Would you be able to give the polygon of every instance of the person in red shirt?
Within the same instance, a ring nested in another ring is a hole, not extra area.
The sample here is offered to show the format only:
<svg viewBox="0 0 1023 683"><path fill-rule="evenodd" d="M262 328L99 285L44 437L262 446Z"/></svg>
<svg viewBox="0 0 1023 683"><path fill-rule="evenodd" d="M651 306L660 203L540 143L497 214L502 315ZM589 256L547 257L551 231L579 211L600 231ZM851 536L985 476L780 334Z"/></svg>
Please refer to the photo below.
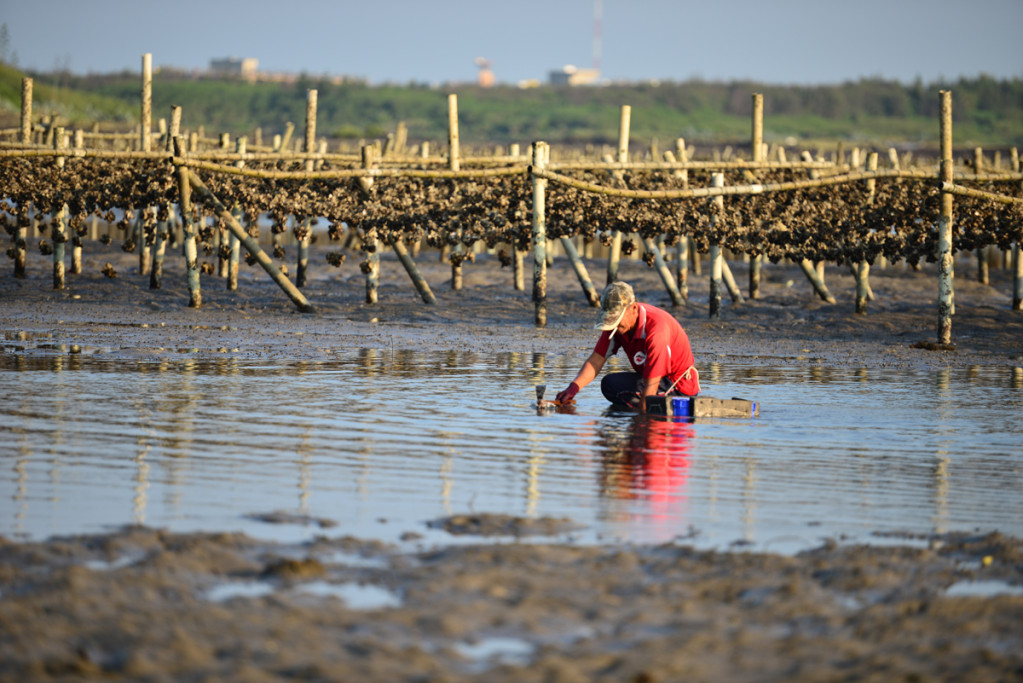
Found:
<svg viewBox="0 0 1023 683"><path fill-rule="evenodd" d="M610 402L636 408L642 413L646 411L646 396L658 394L680 394L695 396L700 390L698 374L687 334L679 323L669 312L649 304L636 302L633 288L626 282L613 282L607 286L601 296L601 315L594 329L603 330L593 351L569 386L555 397L561 403L571 402L577 393L596 378L608 357L623 349L635 372L611 372L601 380L601 392Z"/></svg>

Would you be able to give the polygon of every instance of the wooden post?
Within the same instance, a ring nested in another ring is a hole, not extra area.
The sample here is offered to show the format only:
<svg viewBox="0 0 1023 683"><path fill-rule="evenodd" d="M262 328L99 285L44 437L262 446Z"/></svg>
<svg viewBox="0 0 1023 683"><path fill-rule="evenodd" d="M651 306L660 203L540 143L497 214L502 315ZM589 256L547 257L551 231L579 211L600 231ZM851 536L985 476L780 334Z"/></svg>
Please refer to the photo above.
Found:
<svg viewBox="0 0 1023 683"><path fill-rule="evenodd" d="M245 248L257 261L260 265L289 297L301 312L314 312L313 308L305 297L280 270L262 250L255 239L246 233L242 226L238 223L219 199L209 191L196 174L189 170L188 178L193 190L203 196L208 203L212 205L216 213L227 225L229 230L237 236Z"/></svg>
<svg viewBox="0 0 1023 683"><path fill-rule="evenodd" d="M938 343L948 345L951 341L951 321L954 303L954 268L952 252L953 204L953 193L942 189L938 239L938 251L936 255L939 266L938 321ZM953 182L952 108L951 91L940 91L940 180L943 184Z"/></svg>
<svg viewBox="0 0 1023 683"><path fill-rule="evenodd" d="M517 291L524 291L524 251L519 249L512 242L511 246L513 253L513 269L514 289Z"/></svg>
<svg viewBox="0 0 1023 683"><path fill-rule="evenodd" d="M366 293L366 303L373 304L378 303L378 290L380 265L379 261L380 251L379 240L373 239L365 244L368 248L367 257L368 270L365 271ZM361 147L361 164L363 169L372 169L376 162L376 147L372 144ZM364 191L368 193L373 184L373 177L368 176L359 178L360 184Z"/></svg>
<svg viewBox="0 0 1023 683"><path fill-rule="evenodd" d="M867 313L867 304L871 297L869 282L870 263L865 259L858 263L855 271L856 283L856 291L855 312L862 315ZM869 179L865 181L868 192L867 205L871 206L874 202L876 190L876 179ZM878 156L876 152L871 152L868 157L867 170L876 172L878 163Z"/></svg>
<svg viewBox="0 0 1023 683"><path fill-rule="evenodd" d="M460 147L458 114L457 95L451 92L448 96L448 139L449 145L448 168L453 171L460 171ZM450 254L451 262L451 290L460 290L463 284L462 269L462 255L467 247L460 242L453 247ZM442 260L445 256L443 248L441 254Z"/></svg>
<svg viewBox="0 0 1023 683"><path fill-rule="evenodd" d="M760 93L752 93L752 137L751 141L752 151L751 158L754 163L759 163L763 161L763 95Z"/></svg>
<svg viewBox="0 0 1023 683"><path fill-rule="evenodd" d="M64 223L66 214L66 206L61 200L51 221L51 235L53 246L53 290L61 290L65 289L65 246L67 237ZM57 127L54 140L55 148L59 151L64 149L65 138L63 127ZM55 161L58 169L64 169L65 157L56 157Z"/></svg>
<svg viewBox="0 0 1023 683"><path fill-rule="evenodd" d="M140 144L140 151L151 152L152 98L152 57L151 53L142 54L141 113Z"/></svg>
<svg viewBox="0 0 1023 683"><path fill-rule="evenodd" d="M235 292L238 288L238 279L240 264L240 241L236 235L231 234L229 238L230 255L228 261L228 268L226 290ZM236 142L236 152L240 155L245 155L247 151L247 140L246 136L240 136ZM241 206L236 204L232 209L231 213L241 225L244 213ZM239 159L236 163L237 168L243 168L245 164L244 160Z"/></svg>
<svg viewBox="0 0 1023 683"><path fill-rule="evenodd" d="M297 260L296 285L301 288L308 285L308 274L309 248L311 243L312 229L311 219L307 218L300 227L296 225L297 248L298 254ZM318 91L310 88L307 92L307 102L303 151L308 154L314 152L317 109ZM307 159L305 163L306 172L314 170L315 164L314 159Z"/></svg>
<svg viewBox="0 0 1023 683"><path fill-rule="evenodd" d="M710 247L711 272L709 306L709 318L714 319L721 319L721 296L723 272L723 257L721 245L713 242ZM724 187L724 173L713 173L712 178L712 186L717 188ZM717 196L711 200L717 208L723 207L723 197ZM719 220L716 215L710 220L715 221Z"/></svg>
<svg viewBox="0 0 1023 683"><path fill-rule="evenodd" d="M752 96L752 159L754 163L759 163L765 160L763 140L763 95L755 92ZM762 255L750 255L749 262L749 295L751 299L758 299L760 291Z"/></svg>
<svg viewBox="0 0 1023 683"><path fill-rule="evenodd" d="M310 88L307 92L307 102L305 126L304 141L304 153L309 154L315 153L315 146L318 91ZM311 159L307 159L305 163L305 169L310 172L314 170L315 160Z"/></svg>
<svg viewBox="0 0 1023 683"><path fill-rule="evenodd" d="M688 300L688 268L690 256L689 251L689 239L687 234L683 233L679 237L676 249L676 283L681 296L684 300ZM688 154L684 138L676 138L676 148L677 160L683 164L688 162ZM675 172L675 176L679 181L683 189L688 189L688 169L683 169ZM673 160L668 156L669 161Z"/></svg>
<svg viewBox="0 0 1023 683"><path fill-rule="evenodd" d="M618 142L617 159L618 163L628 163L629 153L629 143L631 116L631 106L622 104L620 115L619 137ZM617 281L620 258L622 235L621 231L615 230L613 234L608 259L606 284Z"/></svg>
<svg viewBox="0 0 1023 683"><path fill-rule="evenodd" d="M546 288L547 284L546 269L547 262L546 253L545 196L547 181L534 175L532 179L533 183L532 237L534 258L533 290L534 318L535 327L546 327L547 313ZM533 167L541 170L546 167L548 146L546 142L539 141L534 143L533 152Z"/></svg>
<svg viewBox="0 0 1023 683"><path fill-rule="evenodd" d="M1014 271L1013 284L1013 298L1012 311L1023 311L1023 264L1020 241L1018 239L1013 246L1013 267ZM1021 162L1018 149L1014 146L1011 150L1011 162L1012 168L1015 173L1021 173ZM1023 182L1019 185L1023 190Z"/></svg>
<svg viewBox="0 0 1023 683"><path fill-rule="evenodd" d="M989 284L989 268L988 255L989 249L986 247L980 247L976 249L977 269L977 281L985 285ZM984 159L982 147L976 147L974 150L974 172L975 176L979 176L984 170Z"/></svg>
<svg viewBox="0 0 1023 683"><path fill-rule="evenodd" d="M420 272L414 261L408 252L401 238L391 238L391 244L400 261L405 268L413 283L425 304L435 304L436 300L429 285Z"/></svg>
<svg viewBox="0 0 1023 683"><path fill-rule="evenodd" d="M33 95L33 79L28 77L22 77L21 126L21 144L28 145L32 143L32 117Z"/></svg>
<svg viewBox="0 0 1023 683"><path fill-rule="evenodd" d="M186 263L187 282L190 294L189 307L200 308L202 304L195 226L192 222L191 189L187 167L180 165L176 167L179 195L179 208L181 215L183 230L183 252ZM186 154L184 142L181 137L176 136L172 138L175 156L183 159Z"/></svg>
<svg viewBox="0 0 1023 683"><path fill-rule="evenodd" d="M646 250L654 255L655 267L662 282L669 294L673 306L680 306L684 304L684 300L670 271L656 243L652 239L644 237L643 242ZM591 306L596 304L591 302Z"/></svg>
<svg viewBox="0 0 1023 683"><path fill-rule="evenodd" d="M595 307L599 306L599 296L589 276L585 265L580 257L577 249L575 245L569 237L562 237L560 241L573 268L590 306Z"/></svg>
<svg viewBox="0 0 1023 683"><path fill-rule="evenodd" d="M71 265L70 272L77 275L82 273L82 262L83 250L82 237L77 230L71 235L72 251ZM82 129L75 130L74 145L75 150L82 150L84 147L84 134Z"/></svg>

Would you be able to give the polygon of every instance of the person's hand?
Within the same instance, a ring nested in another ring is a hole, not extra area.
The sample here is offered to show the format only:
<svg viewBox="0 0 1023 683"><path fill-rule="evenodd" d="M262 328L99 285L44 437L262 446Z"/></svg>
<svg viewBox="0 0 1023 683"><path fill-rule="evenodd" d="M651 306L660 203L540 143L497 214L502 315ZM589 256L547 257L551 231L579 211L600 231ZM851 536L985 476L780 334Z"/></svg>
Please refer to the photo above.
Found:
<svg viewBox="0 0 1023 683"><path fill-rule="evenodd" d="M573 381L567 388L556 395L556 400L561 403L567 403L573 401L575 396L581 388Z"/></svg>

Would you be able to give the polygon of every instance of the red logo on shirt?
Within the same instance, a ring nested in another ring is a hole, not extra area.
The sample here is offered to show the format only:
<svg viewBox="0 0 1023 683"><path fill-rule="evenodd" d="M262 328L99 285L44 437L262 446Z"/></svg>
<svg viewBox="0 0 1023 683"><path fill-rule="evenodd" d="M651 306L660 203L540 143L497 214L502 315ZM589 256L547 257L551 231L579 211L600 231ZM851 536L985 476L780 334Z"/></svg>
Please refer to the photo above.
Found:
<svg viewBox="0 0 1023 683"><path fill-rule="evenodd" d="M633 357L633 361L635 365L643 365L647 357L644 351L637 351Z"/></svg>

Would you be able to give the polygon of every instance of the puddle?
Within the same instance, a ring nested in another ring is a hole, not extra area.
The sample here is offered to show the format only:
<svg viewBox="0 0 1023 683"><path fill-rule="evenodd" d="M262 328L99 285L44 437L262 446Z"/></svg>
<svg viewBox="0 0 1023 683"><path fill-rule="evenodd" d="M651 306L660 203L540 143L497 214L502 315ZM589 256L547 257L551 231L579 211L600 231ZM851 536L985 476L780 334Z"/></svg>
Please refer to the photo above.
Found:
<svg viewBox="0 0 1023 683"><path fill-rule="evenodd" d="M46 356L0 353L0 455L0 535L23 539L100 532L131 523L178 531L235 531L286 543L324 536L350 536L399 544L407 537L424 546L480 541L472 532L460 537L428 526L428 521L484 513L526 520L569 519L577 526L573 543L655 543L675 541L706 548L797 552L828 540L879 543L895 531L918 536L979 529L1023 537L1023 450L1023 385L1004 367L923 372L704 363L699 367L706 396L745 396L759 403L758 419L675 422L610 412L596 386L581 391L574 413L536 414L534 386L546 383L549 394L573 377L580 359L567 354L431 352L350 349L331 362L249 362L235 358L107 359L90 354ZM295 511L290 519L331 522L269 524L251 515L254 510ZM348 566L375 566L370 558L336 558ZM608 372L622 366L612 358Z"/></svg>
<svg viewBox="0 0 1023 683"><path fill-rule="evenodd" d="M977 580L975 581L961 581L951 585L946 591L946 595L953 597L984 597L1007 596L1023 596L1023 586L1011 584L1006 581L996 580Z"/></svg>
<svg viewBox="0 0 1023 683"><path fill-rule="evenodd" d="M222 602L236 598L259 598L278 592L283 594L304 595L319 597L331 597L341 599L350 610L369 610L401 606L400 596L389 590L375 585L352 582L332 583L325 581L313 581L299 584L293 587L285 589L277 588L272 582L258 581L232 581L219 584L206 591L205 596L209 601Z"/></svg>
<svg viewBox="0 0 1023 683"><path fill-rule="evenodd" d="M219 584L206 591L205 596L208 600L215 602L224 602L236 598L258 598L272 594L275 589L270 583L262 582L243 582L237 581Z"/></svg>
<svg viewBox="0 0 1023 683"><path fill-rule="evenodd" d="M490 637L478 639L470 643L456 643L455 650L461 657L472 661L472 670L478 673L491 667L503 664L521 666L528 664L536 650L534 645L522 639L509 637Z"/></svg>
<svg viewBox="0 0 1023 683"><path fill-rule="evenodd" d="M361 584L357 582L332 583L324 581L313 581L294 587L296 593L318 597L334 597L342 600L348 608L356 610L374 610L401 606L401 599L397 594L385 588L369 584Z"/></svg>

